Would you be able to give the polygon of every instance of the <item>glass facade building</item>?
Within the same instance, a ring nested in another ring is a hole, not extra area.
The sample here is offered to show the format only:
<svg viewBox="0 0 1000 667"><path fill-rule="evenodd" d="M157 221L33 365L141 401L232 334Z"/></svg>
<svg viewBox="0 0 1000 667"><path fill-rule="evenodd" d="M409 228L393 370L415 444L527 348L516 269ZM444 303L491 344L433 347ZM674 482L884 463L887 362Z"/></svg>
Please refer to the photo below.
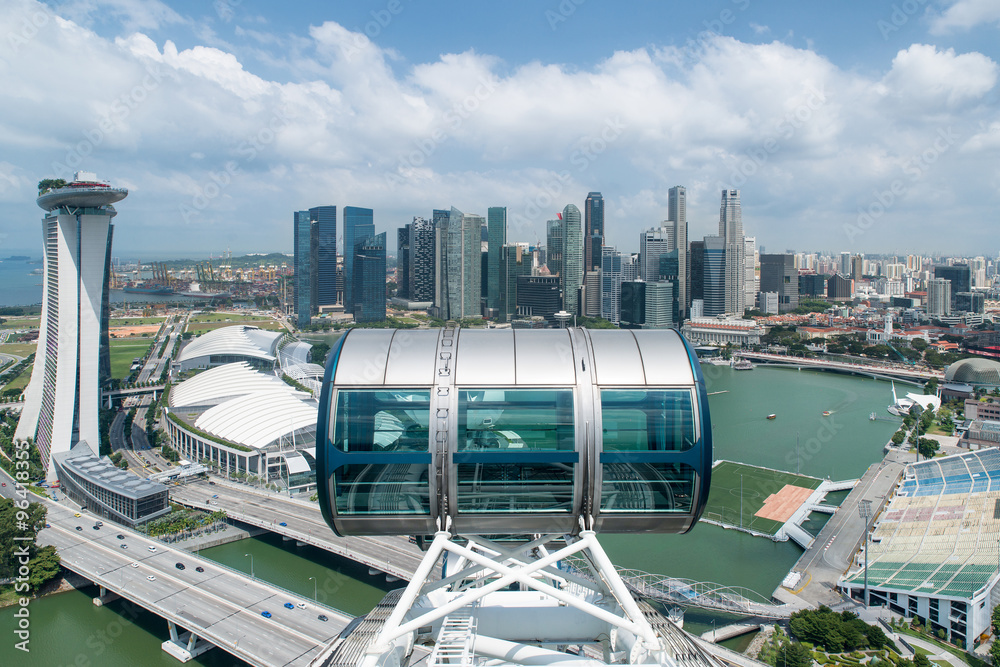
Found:
<svg viewBox="0 0 1000 667"><path fill-rule="evenodd" d="M310 324L313 311L313 294L315 261L312 229L313 225L308 211L295 211L293 218L294 309L296 317L296 325L301 328Z"/></svg>
<svg viewBox="0 0 1000 667"><path fill-rule="evenodd" d="M358 240L354 248L353 277L354 308L353 313L356 322L378 322L386 320L386 232Z"/></svg>
<svg viewBox="0 0 1000 667"><path fill-rule="evenodd" d="M314 310L326 306L334 306L337 302L337 289L336 285L337 271L337 206L320 206L309 209L310 222L314 223L313 231L315 235L317 248L314 257L317 263L314 271L315 283L313 293L315 295Z"/></svg>
<svg viewBox="0 0 1000 667"><path fill-rule="evenodd" d="M507 243L507 211L505 207L489 207L487 214L488 238L487 285L486 304L488 308L499 311L501 307L501 294L503 287L500 268L503 257L504 248Z"/></svg>
<svg viewBox="0 0 1000 667"><path fill-rule="evenodd" d="M353 275L354 248L360 240L376 235L373 219L373 209L348 206L344 208L344 265L343 269L345 278L344 283L344 311L350 313L354 312Z"/></svg>

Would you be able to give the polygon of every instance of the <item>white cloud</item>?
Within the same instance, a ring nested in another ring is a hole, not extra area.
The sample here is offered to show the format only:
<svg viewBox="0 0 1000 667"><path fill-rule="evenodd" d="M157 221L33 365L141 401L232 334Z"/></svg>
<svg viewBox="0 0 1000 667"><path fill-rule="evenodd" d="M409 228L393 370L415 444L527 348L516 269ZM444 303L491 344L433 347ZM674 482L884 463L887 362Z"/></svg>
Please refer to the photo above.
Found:
<svg viewBox="0 0 1000 667"><path fill-rule="evenodd" d="M1000 26L1000 4L993 0L957 0L941 14L931 14L931 34L942 34L953 32L957 29L968 30L981 24L995 24Z"/></svg>
<svg viewBox="0 0 1000 667"><path fill-rule="evenodd" d="M685 183L690 196L691 239L714 231L720 187L743 189L745 226L767 246L848 247L842 226L895 179L904 179L908 193L859 242L870 248L893 246L904 226L910 239L939 221L924 201L967 200L978 186L984 212L1000 206L1000 192L961 156L993 147L995 129L978 123L995 119L997 64L983 55L914 44L875 72L846 71L815 52L781 43L753 44L713 35L692 54L669 46L617 51L587 69L540 61L509 68L495 56L470 50L415 64L332 21L311 27L304 35L249 34L254 49L273 43L285 50L265 66L293 74L288 82L270 79L218 40L185 48L135 29L112 41L73 21L53 17L22 43L0 42L0 105L5 111L0 121L1 172L28 184L71 162L129 184L132 194L120 207L119 247L288 248L290 211L320 204L372 206L381 232L444 205L482 214L489 205L508 205L512 240L544 238L544 222L571 200L581 206L588 190L602 190L609 204L609 241L632 250L639 230L664 219L667 187ZM40 6L23 0L0 6L0 24L19 25ZM959 137L924 161L945 129ZM32 198L26 198L16 223L36 218ZM0 194L8 204L21 195L9 187ZM907 176L915 164L921 166L917 182Z"/></svg>

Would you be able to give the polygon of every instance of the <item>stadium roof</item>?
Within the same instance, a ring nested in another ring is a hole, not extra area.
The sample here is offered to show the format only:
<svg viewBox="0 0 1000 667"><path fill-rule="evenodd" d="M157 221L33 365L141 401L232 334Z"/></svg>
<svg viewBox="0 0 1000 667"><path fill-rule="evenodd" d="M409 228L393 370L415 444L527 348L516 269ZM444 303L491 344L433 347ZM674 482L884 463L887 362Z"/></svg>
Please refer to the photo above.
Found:
<svg viewBox="0 0 1000 667"><path fill-rule="evenodd" d="M983 358L971 358L958 361L948 366L945 377L945 382L954 383L965 383L977 386L1000 386L1000 362Z"/></svg>
<svg viewBox="0 0 1000 667"><path fill-rule="evenodd" d="M970 598L980 591L997 575L1000 526L1000 448L987 449L908 465L896 494L882 513L873 531L869 555L868 578L870 586L911 592L918 595ZM846 578L850 584L859 585L864 582L864 570Z"/></svg>
<svg viewBox="0 0 1000 667"><path fill-rule="evenodd" d="M182 363L201 357L216 355L242 356L254 358L273 363L276 359L278 343L286 332L268 331L256 327L244 325L234 325L213 330L202 335L187 344L178 355L177 361Z"/></svg>
<svg viewBox="0 0 1000 667"><path fill-rule="evenodd" d="M199 416L195 423L197 428L215 436L256 449L262 449L282 438L300 432L315 431L318 409L315 403L308 403L287 392L268 391L250 394L230 400L209 409Z"/></svg>
<svg viewBox="0 0 1000 667"><path fill-rule="evenodd" d="M307 393L299 391L276 376L256 371L247 362L235 362L210 369L180 383L171 389L168 402L171 407L215 405L229 399L253 393L285 393L305 399L311 397Z"/></svg>

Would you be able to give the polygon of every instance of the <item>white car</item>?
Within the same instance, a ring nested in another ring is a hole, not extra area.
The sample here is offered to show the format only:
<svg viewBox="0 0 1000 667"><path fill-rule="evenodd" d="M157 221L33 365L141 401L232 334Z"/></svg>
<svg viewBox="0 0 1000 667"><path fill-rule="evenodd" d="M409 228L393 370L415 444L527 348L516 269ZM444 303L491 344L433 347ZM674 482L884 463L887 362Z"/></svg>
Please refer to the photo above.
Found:
<svg viewBox="0 0 1000 667"><path fill-rule="evenodd" d="M306 604L301 602L296 605L299 609L306 609Z"/></svg>
<svg viewBox="0 0 1000 667"><path fill-rule="evenodd" d="M155 576L151 575L149 575L145 578L150 581L154 581L156 580Z"/></svg>
<svg viewBox="0 0 1000 667"><path fill-rule="evenodd" d="M132 562L131 564L130 562L130 567L134 568L138 568L139 566L140 565L136 562Z"/></svg>
<svg viewBox="0 0 1000 667"><path fill-rule="evenodd" d="M150 552L156 552L156 547L151 545L147 547Z"/></svg>

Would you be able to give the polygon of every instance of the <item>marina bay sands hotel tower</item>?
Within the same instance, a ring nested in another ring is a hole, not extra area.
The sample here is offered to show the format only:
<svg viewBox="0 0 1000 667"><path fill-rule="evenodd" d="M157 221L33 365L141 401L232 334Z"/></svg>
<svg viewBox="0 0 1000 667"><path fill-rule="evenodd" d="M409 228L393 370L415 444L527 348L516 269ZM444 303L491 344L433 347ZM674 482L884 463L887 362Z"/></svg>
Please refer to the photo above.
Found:
<svg viewBox="0 0 1000 667"><path fill-rule="evenodd" d="M50 480L56 478L52 454L68 451L83 440L97 455L100 443L98 420L101 392L101 359L108 360L107 349L102 350L102 341L106 343L107 329L108 276L113 227L111 220L117 213L112 204L126 198L128 191L97 180L95 173L77 172L73 181L61 187L41 192L36 203L47 212L41 221L44 252L42 312L40 334L30 382L26 391L26 400L15 434L18 439L34 438Z"/></svg>

